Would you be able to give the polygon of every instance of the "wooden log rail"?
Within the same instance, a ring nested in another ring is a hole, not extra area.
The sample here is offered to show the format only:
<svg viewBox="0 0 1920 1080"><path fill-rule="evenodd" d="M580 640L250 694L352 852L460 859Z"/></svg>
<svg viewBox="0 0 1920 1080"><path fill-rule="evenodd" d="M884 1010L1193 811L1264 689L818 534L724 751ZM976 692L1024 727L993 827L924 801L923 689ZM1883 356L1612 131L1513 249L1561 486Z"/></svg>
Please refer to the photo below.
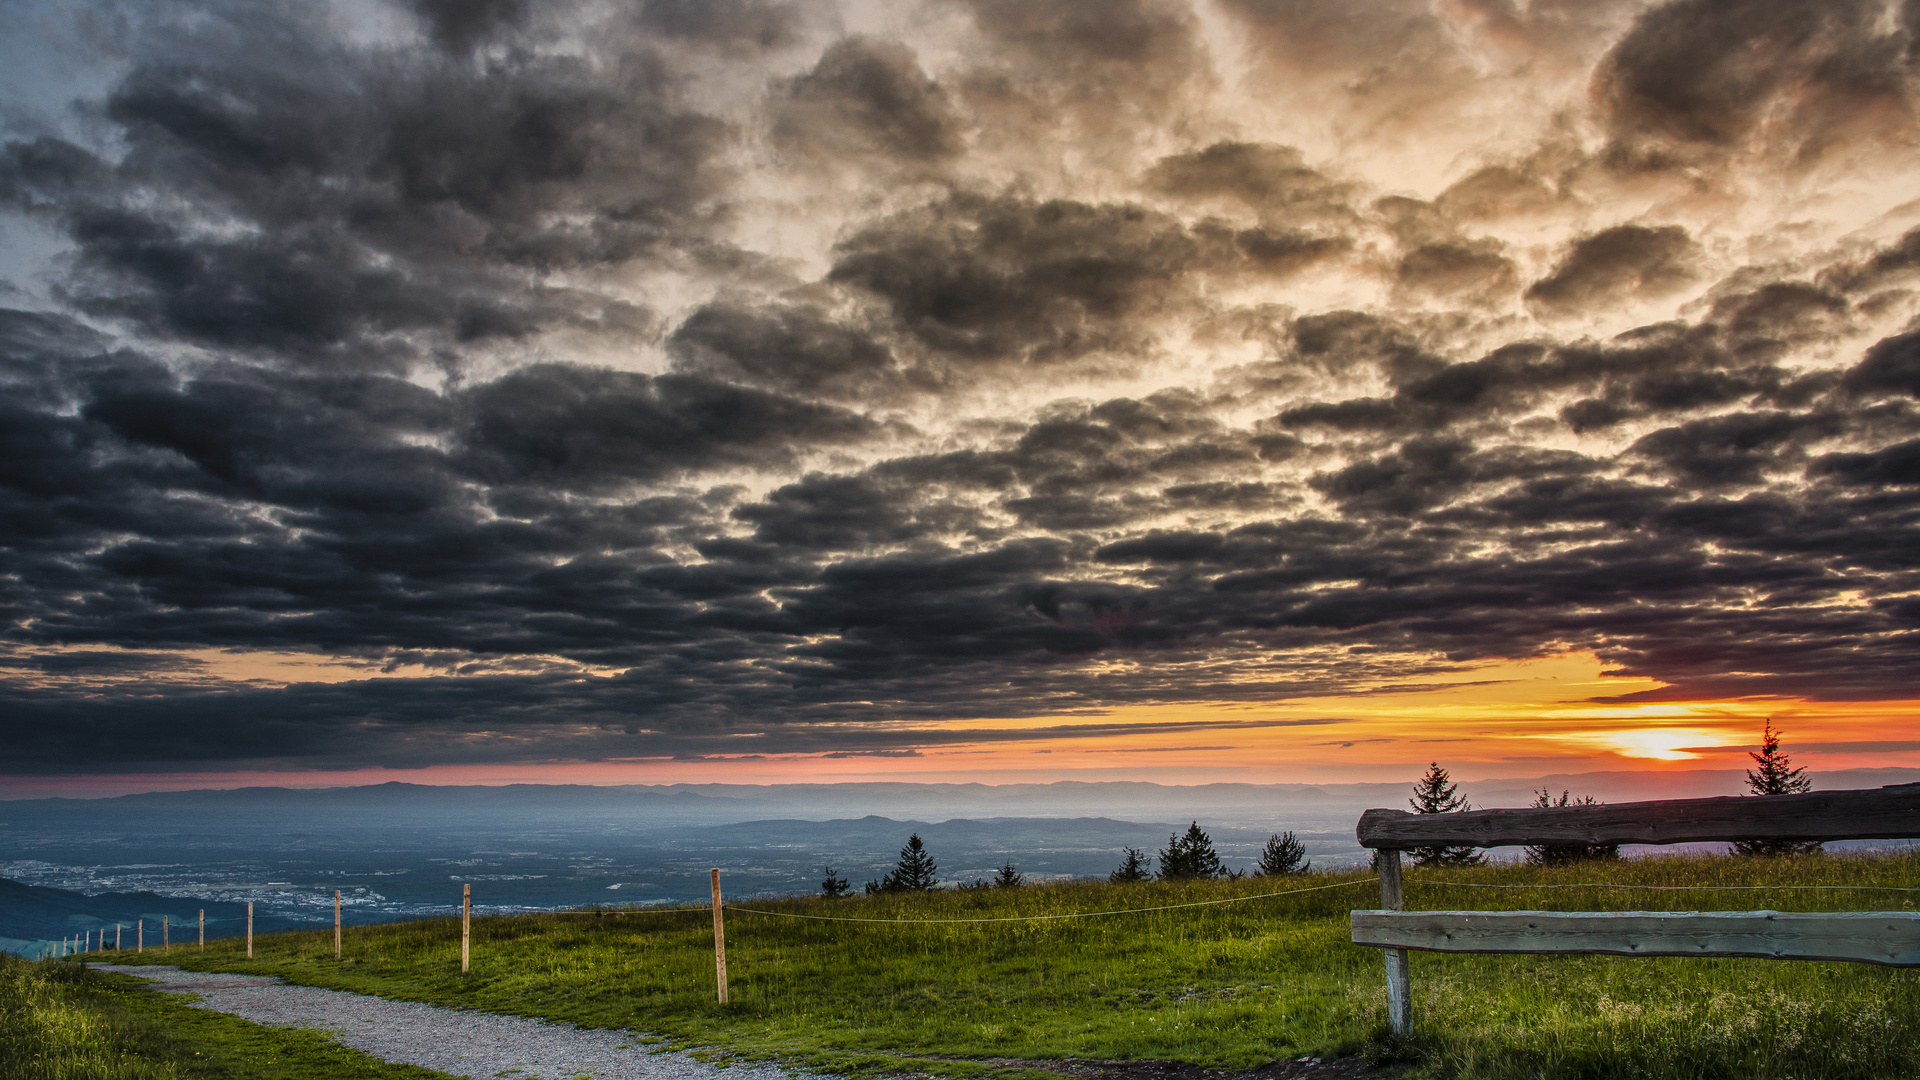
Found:
<svg viewBox="0 0 1920 1080"><path fill-rule="evenodd" d="M1920 967L1920 912L1793 913L1768 911L1700 912L1380 911L1351 912L1353 942L1367 946L1459 953L1594 954L1633 956L1699 956L1863 962L1899 967Z"/></svg>
<svg viewBox="0 0 1920 1080"><path fill-rule="evenodd" d="M1878 788L1776 796L1674 800L1605 805L1486 810L1423 815L1388 809L1367 809L1355 829L1361 845L1377 850L1382 909L1352 911L1352 941L1385 950L1389 1022L1397 1036L1412 1031L1408 950L1447 952L1749 957L1860 962L1906 967L1920 966L1920 914L1909 912L1792 913L1771 912L1667 912L1403 911L1402 850L1449 846L1660 844L1754 840L1813 841L1920 838L1920 783Z"/></svg>

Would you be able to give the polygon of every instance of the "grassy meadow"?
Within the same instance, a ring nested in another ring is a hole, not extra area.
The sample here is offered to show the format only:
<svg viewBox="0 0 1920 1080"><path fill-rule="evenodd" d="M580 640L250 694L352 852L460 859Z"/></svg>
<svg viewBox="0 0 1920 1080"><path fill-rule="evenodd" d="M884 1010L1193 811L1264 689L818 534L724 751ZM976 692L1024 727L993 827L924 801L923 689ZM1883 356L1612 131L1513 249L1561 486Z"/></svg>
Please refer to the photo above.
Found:
<svg viewBox="0 0 1920 1080"><path fill-rule="evenodd" d="M384 1062L338 1045L327 1036L313 1032L265 1027L223 1014L192 1008L176 997L146 992L134 979L89 970L77 964L54 961L30 962L0 953L0 1080L434 1080L443 1074Z"/></svg>
<svg viewBox="0 0 1920 1080"><path fill-rule="evenodd" d="M651 909L475 919L473 971L460 974L457 919L349 928L344 961L334 961L331 930L257 938L253 961L235 940L140 959L198 968L280 975L300 983L651 1033L674 1044L859 1074L908 1072L967 1077L995 1069L986 1059L1171 1059L1238 1071L1287 1057L1362 1054L1432 1078L1880 1078L1920 1076L1920 971L1852 964L1748 960L1412 954L1416 1037L1400 1044L1386 1036L1381 956L1348 942L1347 911L1378 904L1366 873L1117 886L1090 882L854 899L786 898L729 902L795 916L920 920L1047 916L1257 896L1281 888L1353 884L1294 895L1135 914L1022 922L902 924L812 921L730 910L726 923L731 1002L715 1003L710 909ZM1920 886L1920 853L1775 859L1676 857L1546 868L1509 865L1408 874L1408 907L1577 910L1912 910L1920 893L1841 891L1835 885ZM1583 882L1676 887L1679 891L1536 887ZM1762 891L1709 891L1713 887L1757 885Z"/></svg>

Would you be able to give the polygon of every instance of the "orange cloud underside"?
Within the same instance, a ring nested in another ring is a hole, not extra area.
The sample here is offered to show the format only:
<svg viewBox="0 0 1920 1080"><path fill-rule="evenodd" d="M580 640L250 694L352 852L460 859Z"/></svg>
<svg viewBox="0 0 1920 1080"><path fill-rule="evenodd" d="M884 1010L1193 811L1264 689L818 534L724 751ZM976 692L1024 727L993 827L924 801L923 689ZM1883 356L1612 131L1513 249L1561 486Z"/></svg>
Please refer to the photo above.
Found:
<svg viewBox="0 0 1920 1080"><path fill-rule="evenodd" d="M103 790L150 790L156 787L231 786L248 783L316 785L374 783L397 779L426 783L768 783L894 780L911 781L1045 782L1062 779L1143 779L1169 783L1397 781L1413 775L1429 761L1440 761L1462 780L1610 770L1725 769L1744 767L1764 719L1772 718L1797 762L1818 770L1920 764L1920 701L1819 702L1787 698L1624 703L1597 701L1661 687L1653 680L1602 676L1600 661L1588 652L1491 662L1406 686L1380 685L1342 696L1281 699L1255 704L1201 702L1137 706L1042 718L955 721L912 725L903 750L884 755L755 754L747 737L740 753L694 760L639 757L621 760L442 765L423 768L234 773L98 778ZM47 781L69 790L75 780Z"/></svg>

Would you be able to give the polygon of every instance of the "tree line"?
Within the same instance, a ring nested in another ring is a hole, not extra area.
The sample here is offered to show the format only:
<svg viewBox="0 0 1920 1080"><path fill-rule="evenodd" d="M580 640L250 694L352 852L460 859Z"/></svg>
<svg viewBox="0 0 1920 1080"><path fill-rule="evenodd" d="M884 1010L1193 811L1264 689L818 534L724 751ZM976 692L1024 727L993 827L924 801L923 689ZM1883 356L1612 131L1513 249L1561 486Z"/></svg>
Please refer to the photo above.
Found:
<svg viewBox="0 0 1920 1080"><path fill-rule="evenodd" d="M1184 833L1171 834L1167 845L1151 856L1141 849L1125 847L1121 863L1106 879L1114 884L1205 879L1241 880L1249 872L1225 868L1208 835L1195 820ZM1805 767L1794 767L1769 719L1766 724L1760 751L1748 753L1757 766L1746 773L1750 795L1803 794L1812 788ZM864 886L867 895L930 891L938 887L937 864L916 832L901 850L895 868ZM1444 768L1434 761L1414 786L1409 808L1421 814L1461 812L1472 808ZM1258 878L1308 873L1311 866L1304 844L1291 830L1272 834L1250 874ZM1536 845L1525 849L1526 863L1557 867L1587 860L1619 858L1619 844ZM1414 866L1460 867L1484 864L1486 855L1470 845L1414 848L1410 853ZM1819 842L1757 840L1734 842L1734 853L1741 856L1778 856L1817 853L1823 848ZM1014 888L1025 883L1025 875L1009 860L994 878L960 884L961 889ZM1537 808L1601 805L1592 795L1576 796L1564 789L1557 797L1541 788L1530 805ZM828 865L820 888L829 897L850 895L851 883Z"/></svg>

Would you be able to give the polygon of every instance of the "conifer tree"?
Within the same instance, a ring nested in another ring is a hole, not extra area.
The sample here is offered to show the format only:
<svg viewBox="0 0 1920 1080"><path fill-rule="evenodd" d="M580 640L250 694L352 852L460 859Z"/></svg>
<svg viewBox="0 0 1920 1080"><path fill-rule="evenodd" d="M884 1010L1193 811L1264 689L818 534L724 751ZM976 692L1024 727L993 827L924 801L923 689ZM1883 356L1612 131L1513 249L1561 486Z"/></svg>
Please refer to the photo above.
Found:
<svg viewBox="0 0 1920 1080"><path fill-rule="evenodd" d="M1311 862L1305 858L1305 847L1292 831L1272 835L1266 844L1255 869L1256 876L1278 876L1308 872Z"/></svg>
<svg viewBox="0 0 1920 1080"><path fill-rule="evenodd" d="M920 891L931 891L938 886L937 865L916 832L910 835L908 842L901 850L896 868L876 882L869 882L866 888L868 894Z"/></svg>
<svg viewBox="0 0 1920 1080"><path fill-rule="evenodd" d="M1158 853L1159 871L1159 880L1175 880L1197 878L1216 878L1223 875L1223 867L1207 833L1199 828L1195 820L1184 834L1170 836L1169 845Z"/></svg>
<svg viewBox="0 0 1920 1080"><path fill-rule="evenodd" d="M1024 875L1018 872L1013 862L1009 861L1001 869L992 883L996 888L1018 888L1024 883Z"/></svg>
<svg viewBox="0 0 1920 1080"><path fill-rule="evenodd" d="M1528 846L1525 850L1525 859L1530 864L1544 866L1560 866L1586 860L1618 858L1619 844L1563 844ZM1601 805L1592 795L1574 798L1566 788L1556 801L1545 788L1537 790L1535 801L1530 805L1535 808Z"/></svg>
<svg viewBox="0 0 1920 1080"><path fill-rule="evenodd" d="M1138 883L1150 880L1151 874L1147 866L1147 857L1143 851L1129 847L1125 851L1123 860L1120 866L1108 876L1109 883L1117 884Z"/></svg>
<svg viewBox="0 0 1920 1080"><path fill-rule="evenodd" d="M1417 782L1409 805L1416 813L1425 814L1458 812L1471 809L1467 799L1457 794L1457 784L1452 783L1446 770L1433 761L1425 775ZM1474 846L1430 846L1416 848L1412 850L1414 866L1470 866L1483 864L1484 858Z"/></svg>
<svg viewBox="0 0 1920 1080"><path fill-rule="evenodd" d="M1806 793L1811 789L1811 778L1805 775L1805 767L1793 767L1790 756L1780 749L1780 734L1772 730L1770 718L1764 726L1762 749L1758 752L1748 752L1757 767L1746 773L1750 794L1758 796ZM1824 849L1822 843L1774 839L1735 841L1733 847L1736 854L1746 856L1774 856L1818 853Z"/></svg>
<svg viewBox="0 0 1920 1080"><path fill-rule="evenodd" d="M830 864L822 868L826 876L821 885L823 895L830 898L846 896L850 889L850 884L847 878L836 873Z"/></svg>

